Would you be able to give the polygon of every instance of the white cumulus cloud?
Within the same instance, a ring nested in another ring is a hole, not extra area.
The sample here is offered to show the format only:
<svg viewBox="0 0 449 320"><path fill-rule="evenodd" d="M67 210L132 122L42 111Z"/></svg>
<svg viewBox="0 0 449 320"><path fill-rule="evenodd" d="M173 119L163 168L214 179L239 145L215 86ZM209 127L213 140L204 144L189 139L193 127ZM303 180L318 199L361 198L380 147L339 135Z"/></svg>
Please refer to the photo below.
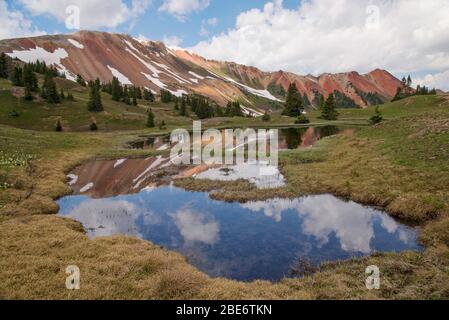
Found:
<svg viewBox="0 0 449 320"><path fill-rule="evenodd" d="M209 0L164 0L162 5L160 6L159 11L168 13L174 16L180 20L184 20L187 15L191 13L200 11L205 9L209 6L210 2Z"/></svg>
<svg viewBox="0 0 449 320"><path fill-rule="evenodd" d="M11 10L5 0L0 0L0 39L4 39L21 37L34 36L45 34L45 32L41 31L36 28L32 26L32 22L28 19L20 12L15 10Z"/></svg>
<svg viewBox="0 0 449 320"><path fill-rule="evenodd" d="M423 86L424 85L430 88L435 88L440 89L445 91L449 91L449 70L440 73L432 74L428 74L422 78L416 79L414 80L414 84Z"/></svg>
<svg viewBox="0 0 449 320"><path fill-rule="evenodd" d="M109 28L113 28L137 18L139 16L144 13L151 3L151 0L132 0L130 6L121 0L110 0L106 1L100 0L60 0L56 1L52 0L18 0L32 15L47 15L56 19L60 22L65 23L69 15L66 10L71 6L75 6L79 8L80 16L80 27L83 29L100 28L104 27Z"/></svg>
<svg viewBox="0 0 449 320"><path fill-rule="evenodd" d="M301 1L296 9L289 9L284 6L282 0L275 0L265 4L264 9L252 9L242 13L237 17L236 26L226 32L199 43L190 50L208 58L235 61L242 64L253 65L267 71L273 71L281 69L303 74L319 74L325 72L341 72L353 70L364 72L380 67L387 69L397 74L421 72L428 69L432 73L449 69L449 0L317 0Z"/></svg>

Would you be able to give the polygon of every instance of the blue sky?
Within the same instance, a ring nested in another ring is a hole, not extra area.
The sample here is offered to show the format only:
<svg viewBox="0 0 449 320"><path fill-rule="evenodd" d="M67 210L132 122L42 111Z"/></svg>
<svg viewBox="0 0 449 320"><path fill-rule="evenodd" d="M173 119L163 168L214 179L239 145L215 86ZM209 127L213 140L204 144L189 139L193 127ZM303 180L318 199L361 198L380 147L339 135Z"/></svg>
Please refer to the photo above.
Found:
<svg viewBox="0 0 449 320"><path fill-rule="evenodd" d="M81 29L126 33L152 40L163 40L169 45L181 46L210 59L225 60L258 67L265 71L285 70L301 74L315 74L355 71L365 73L377 68L386 69L399 78L411 74L416 83L449 90L449 1L445 0L219 0L17 0L0 0L0 39L49 34L74 32L66 28L67 10L73 3L80 11Z"/></svg>
<svg viewBox="0 0 449 320"><path fill-rule="evenodd" d="M180 45L184 47L190 47L207 38L225 31L234 26L238 15L242 12L255 8L262 8L267 1L263 0L245 0L241 1L229 0L210 0L209 6L203 10L193 12L181 19L169 13L158 10L163 5L163 0L152 0L146 11L135 20L126 22L113 28L98 27L94 30L128 33L137 37L141 35L152 40L161 40L176 37L181 41ZM52 16L48 14L38 15L34 15L29 11L25 5L17 1L7 0L8 5L11 10L16 10L22 12L26 17L32 21L33 26L50 34L59 33L70 33L74 31L65 28L65 23L56 19ZM284 6L288 8L296 8L299 4L300 0L284 0ZM211 19L215 19L217 23L212 25L207 22ZM131 0L122 1L129 6L131 6ZM203 29L207 30L208 34L201 33Z"/></svg>

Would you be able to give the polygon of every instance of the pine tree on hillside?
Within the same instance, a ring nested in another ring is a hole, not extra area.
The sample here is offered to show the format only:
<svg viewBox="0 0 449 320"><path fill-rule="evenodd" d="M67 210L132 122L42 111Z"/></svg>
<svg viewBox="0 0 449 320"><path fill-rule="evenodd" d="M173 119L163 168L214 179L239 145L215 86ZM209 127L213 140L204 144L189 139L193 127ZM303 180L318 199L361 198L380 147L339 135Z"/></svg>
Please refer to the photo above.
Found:
<svg viewBox="0 0 449 320"><path fill-rule="evenodd" d="M152 102L154 102L155 98L153 93L149 90L148 89L144 89L143 98L145 100Z"/></svg>
<svg viewBox="0 0 449 320"><path fill-rule="evenodd" d="M0 78L8 78L9 72L9 59L6 55L6 54L2 52L0 55Z"/></svg>
<svg viewBox="0 0 449 320"><path fill-rule="evenodd" d="M60 96L61 100L65 100L66 98L65 93L64 95L64 91L61 87L60 92Z"/></svg>
<svg viewBox="0 0 449 320"><path fill-rule="evenodd" d="M338 113L336 109L336 104L335 99L333 94L330 94L328 98L324 104L321 117L326 120L337 120L338 116Z"/></svg>
<svg viewBox="0 0 449 320"><path fill-rule="evenodd" d="M123 90L121 85L117 77L113 77L111 84L111 88L112 100L116 101L120 101L122 97L123 93Z"/></svg>
<svg viewBox="0 0 449 320"><path fill-rule="evenodd" d="M383 119L382 115L378 106L376 106L375 110L375 114L374 116L370 118L370 124L374 125L379 123L383 121Z"/></svg>
<svg viewBox="0 0 449 320"><path fill-rule="evenodd" d="M142 92L140 87L136 87L138 88L135 88L135 95L137 99L142 99L143 95L142 97Z"/></svg>
<svg viewBox="0 0 449 320"><path fill-rule="evenodd" d="M123 90L123 94L122 101L123 102L128 105L131 105L131 101L129 93L129 90L127 85L125 85Z"/></svg>
<svg viewBox="0 0 449 320"><path fill-rule="evenodd" d="M239 102L237 101L236 101L232 103L232 115L235 117L243 117L244 115L244 114Z"/></svg>
<svg viewBox="0 0 449 320"><path fill-rule="evenodd" d="M404 87L405 86L407 85L407 79L404 77L406 76L404 76L401 81Z"/></svg>
<svg viewBox="0 0 449 320"><path fill-rule="evenodd" d="M14 67L11 77L12 84L15 86L23 86L23 81L22 83L23 78L22 75L23 71L22 68L15 66L17 67Z"/></svg>
<svg viewBox="0 0 449 320"><path fill-rule="evenodd" d="M182 98L179 113L180 116L186 116L184 117L188 116L186 101L184 98Z"/></svg>
<svg viewBox="0 0 449 320"><path fill-rule="evenodd" d="M27 87L32 91L37 91L38 89L38 82L32 66L28 64L25 64L22 70L22 82L23 86Z"/></svg>
<svg viewBox="0 0 449 320"><path fill-rule="evenodd" d="M60 103L60 97L57 90L56 85L53 78L49 73L45 77L41 92L41 96L49 103L55 104Z"/></svg>
<svg viewBox="0 0 449 320"><path fill-rule="evenodd" d="M407 81L407 85L409 88L412 84L412 80L410 75L408 75L407 79L406 83Z"/></svg>
<svg viewBox="0 0 449 320"><path fill-rule="evenodd" d="M76 82L80 85L84 87L86 87L86 82L81 75L78 74L76 80Z"/></svg>
<svg viewBox="0 0 449 320"><path fill-rule="evenodd" d="M28 87L25 87L24 99L29 101L34 99L31 89L27 86Z"/></svg>
<svg viewBox="0 0 449 320"><path fill-rule="evenodd" d="M154 115L151 108L148 110L147 121L146 126L149 128L154 128L155 126Z"/></svg>
<svg viewBox="0 0 449 320"><path fill-rule="evenodd" d="M284 108L283 115L284 115L292 117L297 117L302 114L303 110L303 104L302 97L297 88L295 83L291 83L289 87L287 92L287 96L285 106L285 110Z"/></svg>
<svg viewBox="0 0 449 320"><path fill-rule="evenodd" d="M99 87L94 83L90 83L90 91L88 105L88 110L91 112L100 112L104 110L103 108L100 91Z"/></svg>

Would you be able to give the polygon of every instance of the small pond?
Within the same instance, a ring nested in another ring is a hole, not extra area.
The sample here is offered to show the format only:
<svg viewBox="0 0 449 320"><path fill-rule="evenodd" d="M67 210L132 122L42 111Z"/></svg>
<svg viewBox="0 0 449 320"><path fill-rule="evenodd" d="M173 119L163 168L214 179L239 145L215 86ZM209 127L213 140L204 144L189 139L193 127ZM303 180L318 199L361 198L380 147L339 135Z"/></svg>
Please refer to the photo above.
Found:
<svg viewBox="0 0 449 320"><path fill-rule="evenodd" d="M279 128L279 150L289 150L309 148L310 147L323 138L339 134L348 131L355 129L333 126L324 126L320 127L303 127ZM170 145L170 138L169 134L164 136L152 136L143 138L130 143L130 149L141 149L164 150L168 149Z"/></svg>
<svg viewBox="0 0 449 320"><path fill-rule="evenodd" d="M330 195L309 196L290 200L278 199L241 204L223 202L210 199L208 193L187 191L171 186L147 186L133 193L111 196L106 196L103 189L101 193L95 193L95 187L93 183L77 194L59 199L60 215L72 218L82 223L90 237L117 235L128 235L148 240L167 249L176 251L184 255L192 265L213 277L224 277L245 281L264 279L275 281L288 276L298 261L307 261L316 265L322 262L339 260L368 255L377 251L396 252L421 249L416 240L417 234L415 229L399 223L383 212L351 202L344 201Z"/></svg>

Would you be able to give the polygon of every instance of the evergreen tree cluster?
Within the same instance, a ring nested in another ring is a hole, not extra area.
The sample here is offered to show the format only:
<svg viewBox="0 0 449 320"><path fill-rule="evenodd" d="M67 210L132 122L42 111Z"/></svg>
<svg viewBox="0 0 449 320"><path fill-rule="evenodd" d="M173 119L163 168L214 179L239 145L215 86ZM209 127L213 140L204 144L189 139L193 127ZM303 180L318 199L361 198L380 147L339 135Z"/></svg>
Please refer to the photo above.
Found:
<svg viewBox="0 0 449 320"><path fill-rule="evenodd" d="M402 87L398 87L395 95L392 101L396 101L415 95L436 95L437 93L435 88L431 89L425 86L420 86L419 84L414 92L413 91L410 86L413 82L410 76L410 74L407 78L403 77L402 82L403 86Z"/></svg>
<svg viewBox="0 0 449 320"><path fill-rule="evenodd" d="M40 92L41 97L49 103L54 104L60 103L61 99L66 99L70 101L75 101L73 96L70 92L66 96L63 90L58 91L54 78L57 77L65 77L65 74L60 72L53 66L49 66L44 62L39 61L21 64L16 63L15 65L13 60L5 54L3 52L0 56L0 78L9 78L14 86L24 87L25 91L24 97L26 100L30 100L34 99L33 93ZM44 74L44 81L39 91L38 80L36 74Z"/></svg>
<svg viewBox="0 0 449 320"><path fill-rule="evenodd" d="M271 82L268 86L267 89L271 94L278 97L285 98L286 96L286 92L283 86L281 85L276 84L275 82Z"/></svg>
<svg viewBox="0 0 449 320"><path fill-rule="evenodd" d="M416 91L415 95L436 95L437 93L435 88L431 89L425 86L422 86L418 85Z"/></svg>
<svg viewBox="0 0 449 320"><path fill-rule="evenodd" d="M163 103L167 103L174 102L177 98L177 97L173 95L170 91L162 89L160 90L161 102Z"/></svg>
<svg viewBox="0 0 449 320"><path fill-rule="evenodd" d="M200 119L204 119L213 118L215 115L215 106L206 98L202 96L196 95L190 95L186 97L186 102L191 108L192 112L196 114L196 116Z"/></svg>
<svg viewBox="0 0 449 320"><path fill-rule="evenodd" d="M367 93L364 92L356 89L356 92L359 97L363 100L366 105L373 106L382 104L386 102L378 93L369 92Z"/></svg>
<svg viewBox="0 0 449 320"><path fill-rule="evenodd" d="M359 107L354 100L350 98L343 93L339 91L335 90L333 93L333 94L335 98L335 103L337 108L357 108Z"/></svg>
<svg viewBox="0 0 449 320"><path fill-rule="evenodd" d="M86 82L80 74L77 74L76 81L80 86L85 87L87 86L87 83Z"/></svg>
<svg viewBox="0 0 449 320"><path fill-rule="evenodd" d="M244 117L244 114L239 102L237 101L233 101L235 102L228 102L224 114L227 117Z"/></svg>
<svg viewBox="0 0 449 320"><path fill-rule="evenodd" d="M137 106L138 102L137 99L142 99L153 102L154 100L154 96L152 92L147 89L142 90L141 87L122 85L119 81L117 77L113 77L112 81L108 83L102 85L102 91L107 93L111 95L113 100L118 102L122 102L128 105L132 105Z"/></svg>

